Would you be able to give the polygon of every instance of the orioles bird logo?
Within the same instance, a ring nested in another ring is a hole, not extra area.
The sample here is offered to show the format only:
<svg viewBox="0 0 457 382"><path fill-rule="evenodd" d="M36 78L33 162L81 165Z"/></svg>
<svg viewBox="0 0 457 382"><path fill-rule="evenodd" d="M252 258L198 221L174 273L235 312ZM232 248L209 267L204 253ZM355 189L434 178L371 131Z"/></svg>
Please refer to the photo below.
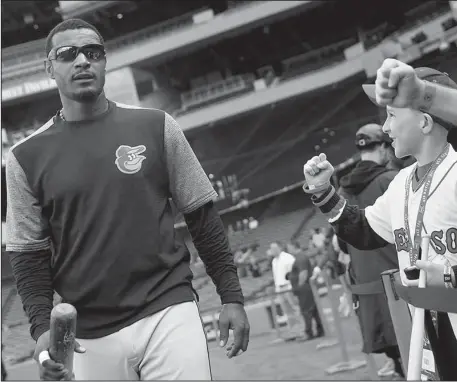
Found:
<svg viewBox="0 0 457 382"><path fill-rule="evenodd" d="M127 174L132 174L136 173L141 169L142 163L146 158L145 156L139 154L143 153L146 149L145 145L140 145L135 147L131 147L126 145L121 145L116 151L116 158L115 163L121 172Z"/></svg>

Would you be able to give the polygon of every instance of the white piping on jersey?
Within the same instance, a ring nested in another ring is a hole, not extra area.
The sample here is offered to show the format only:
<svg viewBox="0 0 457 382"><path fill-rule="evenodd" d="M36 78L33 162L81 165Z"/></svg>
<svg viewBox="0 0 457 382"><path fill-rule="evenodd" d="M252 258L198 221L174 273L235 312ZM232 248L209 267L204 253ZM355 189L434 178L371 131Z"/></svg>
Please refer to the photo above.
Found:
<svg viewBox="0 0 457 382"><path fill-rule="evenodd" d="M160 110L158 109L152 108L148 108L139 106L129 105L121 103L115 101L111 101L114 102L118 107L122 108L127 109L147 110Z"/></svg>
<svg viewBox="0 0 457 382"><path fill-rule="evenodd" d="M177 123L171 115L165 111L160 109L153 108L149 108L138 106L123 104L115 101L111 101L113 102L120 108L122 109L143 110L160 111L164 113L165 117L165 121L167 121L167 117L173 121L177 124Z"/></svg>
<svg viewBox="0 0 457 382"><path fill-rule="evenodd" d="M10 152L16 147L25 142L36 135L40 134L40 133L44 132L51 127L54 123L54 117L51 118L51 119L42 126L35 131L31 134L25 138L21 140L12 146L9 151Z"/></svg>
<svg viewBox="0 0 457 382"><path fill-rule="evenodd" d="M140 106L129 105L121 103L115 101L111 101L114 102L118 107L126 109L141 109L146 110L148 109Z"/></svg>
<svg viewBox="0 0 457 382"><path fill-rule="evenodd" d="M31 134L18 142L11 147L10 150L12 150L29 139L45 131L51 127L54 123L54 117L52 117L52 118L39 128ZM140 107L138 106L124 104L112 101L118 106L118 107L126 109L132 109L153 110L159 110L157 109Z"/></svg>
<svg viewBox="0 0 457 382"><path fill-rule="evenodd" d="M54 123L54 117L52 117L52 118L34 132L27 137L21 140L12 146L9 151L13 150L15 148L29 139L43 132L44 132L51 127ZM126 109L150 110L158 110L160 109L148 108L137 106L124 104L117 102L113 101L118 107Z"/></svg>

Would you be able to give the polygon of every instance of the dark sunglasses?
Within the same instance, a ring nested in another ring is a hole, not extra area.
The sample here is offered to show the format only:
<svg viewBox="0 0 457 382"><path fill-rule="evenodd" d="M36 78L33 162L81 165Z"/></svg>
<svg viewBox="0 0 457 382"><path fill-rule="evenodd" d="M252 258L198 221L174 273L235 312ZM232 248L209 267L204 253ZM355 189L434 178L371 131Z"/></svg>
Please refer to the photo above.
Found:
<svg viewBox="0 0 457 382"><path fill-rule="evenodd" d="M106 53L103 45L97 44L90 44L79 47L73 46L62 46L56 49L54 55L48 58L50 60L54 60L62 62L72 62L77 58L80 53L84 54L88 60L93 61L99 61L105 58Z"/></svg>

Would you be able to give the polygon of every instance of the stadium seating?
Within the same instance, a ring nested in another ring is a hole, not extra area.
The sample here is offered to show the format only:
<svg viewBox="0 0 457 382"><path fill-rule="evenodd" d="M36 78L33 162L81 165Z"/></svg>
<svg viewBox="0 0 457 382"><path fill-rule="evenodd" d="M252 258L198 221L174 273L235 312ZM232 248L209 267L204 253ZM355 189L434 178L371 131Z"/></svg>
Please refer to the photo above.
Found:
<svg viewBox="0 0 457 382"><path fill-rule="evenodd" d="M286 193L281 194L271 199L260 202L264 206L251 206L249 213L257 217L259 224L257 229L234 233L228 236L233 253L241 248L256 247L252 255L261 268L261 276L256 278L249 275L240 278L246 301L250 301L273 292L273 281L270 266L271 260L267 258L266 252L271 242L279 241L285 244L292 239L297 239L305 246L311 229L328 225L321 214L316 214L314 207L309 206L309 200L302 198L302 191L299 187ZM200 306L203 311L208 311L215 308L219 302L214 286L211 282L205 283L201 281L201 288L196 288L200 297ZM232 219L244 216L248 212L241 210L231 214ZM227 216L222 216L225 224L230 220ZM205 275L201 273L200 277L204 279Z"/></svg>
<svg viewBox="0 0 457 382"><path fill-rule="evenodd" d="M327 227L328 225L324 216L320 213L314 213L310 207L308 209L291 212L266 219L260 222L259 226L256 230L250 231L245 235L234 236L230 237L230 240L232 248L247 246L253 243L258 244L258 248L253 255L259 262L263 263L262 275L258 278L254 278L249 275L240 279L245 297L247 303L254 300L274 292L272 275L269 264L271 260L267 259L265 253L271 242L276 240L286 243L295 235L304 218L311 216L309 220L307 219L295 239L299 241L306 248L310 231L315 228ZM220 302L215 290L215 286L209 280L207 283L201 282L196 288L200 298L200 305L202 312L210 311L218 308Z"/></svg>
<svg viewBox="0 0 457 382"><path fill-rule="evenodd" d="M282 61L283 68L283 72L281 77L281 81L286 81L294 78L297 76L312 72L313 70L320 69L335 63L345 61L344 51L345 49L357 43L357 39L354 37L314 50L292 57Z"/></svg>
<svg viewBox="0 0 457 382"><path fill-rule="evenodd" d="M123 28L117 28L116 35L120 33L116 38L107 39L106 44L107 49L111 51L123 49L124 47L138 44L144 41L165 36L187 27L194 25L194 16L199 13L212 9L215 14L220 12L216 3L211 7L206 6L193 9L194 8L189 1L189 6L183 7L192 10L186 13L178 15L133 31L128 33L121 33ZM45 39L41 39L2 49L2 80L5 81L18 78L42 70L42 63L45 57L44 47L45 45ZM243 1L222 11L233 12L238 11L242 8L253 4L253 1ZM105 25L101 24L100 29L106 36L107 32L113 33L112 27L104 31Z"/></svg>
<svg viewBox="0 0 457 382"><path fill-rule="evenodd" d="M45 53L44 48L45 44L45 40L38 40L4 49L2 49L2 80L9 80L21 77L25 74L30 74L35 70L43 71L42 63L45 57ZM193 14L209 8L202 8L202 9L172 18L157 24L152 25L140 30L123 35L115 39L106 42L107 49L111 51L121 49L126 46L140 43L145 40L153 38L157 38L193 24Z"/></svg>
<svg viewBox="0 0 457 382"><path fill-rule="evenodd" d="M190 132L189 138L206 172L220 175L236 173L239 181L239 187L250 189L249 198L252 199L280 189L303 179L301 169L305 158L315 153L315 146L319 146L319 150L325 150L336 163L340 163L352 155L354 147L351 136L361 124L379 120L378 111L363 95L359 79L355 78L348 82L313 94L309 94L282 102L249 114L219 123L214 129L206 129L204 133L196 134ZM349 103L348 97L352 97L351 92L358 93Z"/></svg>
<svg viewBox="0 0 457 382"><path fill-rule="evenodd" d="M275 240L284 241L288 241L302 221L304 217L304 210L298 210L298 211L287 213L280 216L264 219L266 220L259 219L259 225L257 229L237 233L229 237L231 247L235 250L239 248L248 246L254 244L258 244L259 246L254 256L265 256L266 251L270 243Z"/></svg>
<svg viewBox="0 0 457 382"><path fill-rule="evenodd" d="M180 29L193 25L193 20L192 16L197 13L205 10L209 8L202 8L202 9L185 14L162 22L128 34L119 37L113 40L107 42L107 49L114 50L121 49L126 46L130 46L152 38L162 37L166 34L170 34Z"/></svg>
<svg viewBox="0 0 457 382"><path fill-rule="evenodd" d="M410 10L405 13L405 24L396 30L396 33L400 33L413 27L433 19L449 11L448 3L443 2L435 2L431 1L429 2L425 2Z"/></svg>
<svg viewBox="0 0 457 382"><path fill-rule="evenodd" d="M229 98L238 96L254 90L254 85L253 85L255 78L253 74L242 75L234 76L193 89L191 91L182 93L181 98L182 103L181 110L177 111L176 115L181 115L188 111L208 105L215 102L219 102Z"/></svg>

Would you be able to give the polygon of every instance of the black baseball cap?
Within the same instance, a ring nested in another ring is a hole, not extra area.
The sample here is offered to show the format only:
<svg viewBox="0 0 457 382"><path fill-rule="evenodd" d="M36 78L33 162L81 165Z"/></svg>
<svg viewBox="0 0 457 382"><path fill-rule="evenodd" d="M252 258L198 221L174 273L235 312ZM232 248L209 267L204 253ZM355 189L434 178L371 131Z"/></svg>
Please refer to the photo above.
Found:
<svg viewBox="0 0 457 382"><path fill-rule="evenodd" d="M356 137L355 143L357 148L361 149L372 146L378 144L386 143L390 144L392 141L387 134L383 132L381 124L370 123L361 127L357 132Z"/></svg>
<svg viewBox="0 0 457 382"><path fill-rule="evenodd" d="M441 72L432 68L425 67L415 68L415 72L419 79L451 88L457 89L457 83L452 80L447 73ZM375 84L363 84L362 87L364 91L369 98L375 105L380 106L376 101L375 88ZM430 114L434 120L445 127L456 126L446 122L441 119Z"/></svg>

